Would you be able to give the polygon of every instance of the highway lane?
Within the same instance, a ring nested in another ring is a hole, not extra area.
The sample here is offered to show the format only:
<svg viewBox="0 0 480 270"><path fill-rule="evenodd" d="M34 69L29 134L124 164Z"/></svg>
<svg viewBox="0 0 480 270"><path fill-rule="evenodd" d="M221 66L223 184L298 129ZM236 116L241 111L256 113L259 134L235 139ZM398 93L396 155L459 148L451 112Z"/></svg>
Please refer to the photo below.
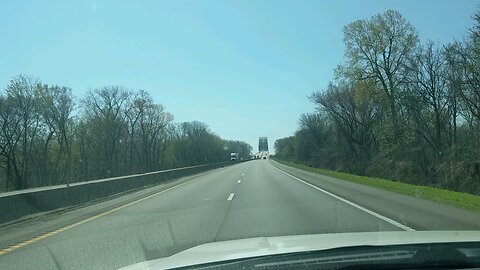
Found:
<svg viewBox="0 0 480 270"><path fill-rule="evenodd" d="M290 167L271 160L275 166L287 172L293 176L301 179L318 187L331 192L339 196L362 206L377 213L388 217L407 226L413 227L417 230L480 230L480 213L457 208L416 197L391 192L322 175Z"/></svg>
<svg viewBox="0 0 480 270"><path fill-rule="evenodd" d="M401 230L405 228L384 216L355 204L314 188L275 168L266 160L256 160L222 168L189 180L160 193L100 215L92 217L89 221L51 235L0 256L0 269L115 269L134 263L171 255L185 249L208 242L263 236L275 236L301 234L374 231L385 230ZM59 214L59 218L66 214Z"/></svg>

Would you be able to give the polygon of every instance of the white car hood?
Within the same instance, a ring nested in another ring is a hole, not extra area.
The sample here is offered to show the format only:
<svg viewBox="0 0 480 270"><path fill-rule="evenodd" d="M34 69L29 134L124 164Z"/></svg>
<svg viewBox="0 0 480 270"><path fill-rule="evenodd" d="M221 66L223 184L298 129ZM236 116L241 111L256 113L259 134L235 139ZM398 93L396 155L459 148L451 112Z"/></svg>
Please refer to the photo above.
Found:
<svg viewBox="0 0 480 270"><path fill-rule="evenodd" d="M144 262L128 266L121 269L126 270L146 270L169 269L186 266L237 259L297 252L323 250L342 247L365 246L363 245L376 246L409 244L430 243L465 242L480 242L480 231L401 231L397 232L376 232L354 233L322 234L289 236L271 237L263 237L208 243L194 247L168 257Z"/></svg>

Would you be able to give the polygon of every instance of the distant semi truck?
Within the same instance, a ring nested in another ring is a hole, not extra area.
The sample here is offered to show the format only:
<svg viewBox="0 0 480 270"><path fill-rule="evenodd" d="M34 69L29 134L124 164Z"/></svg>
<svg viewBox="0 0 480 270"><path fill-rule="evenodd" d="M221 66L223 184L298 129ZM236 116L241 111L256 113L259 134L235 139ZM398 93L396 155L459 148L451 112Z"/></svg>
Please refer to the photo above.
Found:
<svg viewBox="0 0 480 270"><path fill-rule="evenodd" d="M232 152L231 155L231 161L235 161L239 160L239 154L235 152Z"/></svg>

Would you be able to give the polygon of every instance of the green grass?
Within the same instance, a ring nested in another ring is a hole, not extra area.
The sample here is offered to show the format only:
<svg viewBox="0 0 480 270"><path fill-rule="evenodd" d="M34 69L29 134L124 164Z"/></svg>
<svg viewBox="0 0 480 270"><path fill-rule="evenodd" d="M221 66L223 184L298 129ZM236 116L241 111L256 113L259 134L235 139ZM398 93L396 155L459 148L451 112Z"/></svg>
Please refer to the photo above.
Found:
<svg viewBox="0 0 480 270"><path fill-rule="evenodd" d="M473 194L452 191L426 186L413 185L379 178L355 175L341 172L311 167L305 165L292 162L275 159L278 162L293 167L304 170L336 178L353 182L386 190L402 194L408 195L433 201L457 207L480 212L480 196L472 195Z"/></svg>

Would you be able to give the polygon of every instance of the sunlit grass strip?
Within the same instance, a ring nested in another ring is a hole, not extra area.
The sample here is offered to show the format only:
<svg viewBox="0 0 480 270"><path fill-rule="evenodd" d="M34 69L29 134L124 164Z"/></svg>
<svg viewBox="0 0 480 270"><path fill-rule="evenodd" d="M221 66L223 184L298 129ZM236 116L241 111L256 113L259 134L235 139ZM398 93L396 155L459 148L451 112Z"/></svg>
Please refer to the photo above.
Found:
<svg viewBox="0 0 480 270"><path fill-rule="evenodd" d="M386 190L429 200L457 207L475 211L480 211L480 196L473 195L471 194L447 190L426 186L415 185L378 178L372 177L362 176L346 173L311 167L302 164L276 159L277 162L300 169L340 179Z"/></svg>

